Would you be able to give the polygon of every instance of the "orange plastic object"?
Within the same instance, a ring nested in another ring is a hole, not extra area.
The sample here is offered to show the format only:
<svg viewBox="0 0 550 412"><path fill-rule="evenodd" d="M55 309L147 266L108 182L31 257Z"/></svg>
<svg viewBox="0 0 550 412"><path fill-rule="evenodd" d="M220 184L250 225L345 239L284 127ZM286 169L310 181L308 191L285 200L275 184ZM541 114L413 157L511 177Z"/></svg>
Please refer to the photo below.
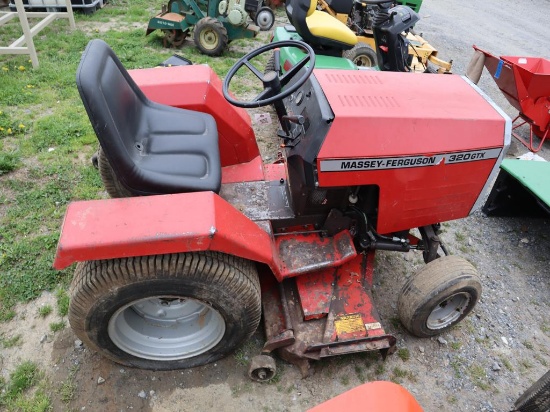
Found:
<svg viewBox="0 0 550 412"><path fill-rule="evenodd" d="M381 412L423 412L422 408L410 393L403 387L394 383L385 381L377 381L363 384L321 404L309 410L309 412Z"/></svg>

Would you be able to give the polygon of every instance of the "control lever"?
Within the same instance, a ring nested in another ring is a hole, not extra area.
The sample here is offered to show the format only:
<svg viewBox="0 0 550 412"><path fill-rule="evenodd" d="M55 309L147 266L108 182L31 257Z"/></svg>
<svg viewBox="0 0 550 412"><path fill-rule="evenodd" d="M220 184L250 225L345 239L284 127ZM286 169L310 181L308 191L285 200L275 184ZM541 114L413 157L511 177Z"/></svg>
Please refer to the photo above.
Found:
<svg viewBox="0 0 550 412"><path fill-rule="evenodd" d="M285 146L291 147L296 145L299 141L300 135L305 135L305 127L304 129L305 120L304 116L300 115L287 115L282 116L283 122L287 123L292 123L298 125L298 127L292 127L289 133L278 133L279 137L284 138L285 140Z"/></svg>

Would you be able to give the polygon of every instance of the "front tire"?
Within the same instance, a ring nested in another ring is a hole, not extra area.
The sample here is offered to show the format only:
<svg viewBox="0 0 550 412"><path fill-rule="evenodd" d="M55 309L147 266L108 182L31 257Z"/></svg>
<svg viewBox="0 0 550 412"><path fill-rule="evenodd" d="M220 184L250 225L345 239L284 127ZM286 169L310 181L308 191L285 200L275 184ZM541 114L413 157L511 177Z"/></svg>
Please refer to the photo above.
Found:
<svg viewBox="0 0 550 412"><path fill-rule="evenodd" d="M476 270L468 261L457 256L444 256L426 264L420 271L406 282L401 291L398 301L398 311L401 322L409 332L418 337L430 337L444 332L460 322L475 306L481 294L481 283Z"/></svg>
<svg viewBox="0 0 550 412"><path fill-rule="evenodd" d="M71 288L71 301L69 309L69 321L77 336L91 349L118 363L129 366L155 370L168 370L195 367L215 361L230 353L241 343L253 334L259 323L261 311L261 299L258 275L253 263L236 257L214 252L184 253L82 262L78 264Z"/></svg>

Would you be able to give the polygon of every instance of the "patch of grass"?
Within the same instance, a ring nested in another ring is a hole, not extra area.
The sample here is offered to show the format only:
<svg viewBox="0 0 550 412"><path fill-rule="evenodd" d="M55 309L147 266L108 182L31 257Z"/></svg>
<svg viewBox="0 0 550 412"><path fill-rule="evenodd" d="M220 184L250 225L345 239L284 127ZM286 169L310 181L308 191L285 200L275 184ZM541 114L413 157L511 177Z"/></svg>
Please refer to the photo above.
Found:
<svg viewBox="0 0 550 412"><path fill-rule="evenodd" d="M366 377L364 373L363 368L358 365L355 365L354 368L355 373L357 377L360 382L366 382Z"/></svg>
<svg viewBox="0 0 550 412"><path fill-rule="evenodd" d="M385 373L385 367L383 363L379 363L376 367L375 370L375 374L377 375L381 375Z"/></svg>
<svg viewBox="0 0 550 412"><path fill-rule="evenodd" d="M66 290L59 288L61 289L57 289L56 293L57 305L58 314L62 317L67 316L69 308L70 298Z"/></svg>
<svg viewBox="0 0 550 412"><path fill-rule="evenodd" d="M18 335L15 335L10 338L4 338L3 335L0 339L0 342L4 348L10 348L21 345L22 343L22 335L20 334L16 334Z"/></svg>
<svg viewBox="0 0 550 412"><path fill-rule="evenodd" d="M490 343L490 339L485 337L486 338L475 337L475 341L480 344L484 346L484 347L488 347Z"/></svg>
<svg viewBox="0 0 550 412"><path fill-rule="evenodd" d="M447 397L447 402L452 405L454 405L458 403L458 400L456 396L452 395L451 395Z"/></svg>
<svg viewBox="0 0 550 412"><path fill-rule="evenodd" d="M253 355L252 354L256 353L256 346L251 338L243 344L237 349L233 355L238 364L242 366L246 366L249 364L250 360Z"/></svg>
<svg viewBox="0 0 550 412"><path fill-rule="evenodd" d="M2 394L2 401L11 400L16 398L25 391L35 385L40 377L40 373L36 364L29 361L25 361L17 366L15 370L10 375L10 380Z"/></svg>
<svg viewBox="0 0 550 412"><path fill-rule="evenodd" d="M513 367L510 361L506 358L502 356L499 358L504 367L510 371L513 371Z"/></svg>
<svg viewBox="0 0 550 412"><path fill-rule="evenodd" d="M402 369L398 367L395 367L392 372L392 377L390 378L393 382L397 383L401 383L402 379L406 379L412 382L416 382L418 380L417 379L414 373L408 370Z"/></svg>
<svg viewBox="0 0 550 412"><path fill-rule="evenodd" d="M9 321L15 317L16 313L11 309L6 308L5 305L4 306L0 300L0 321L3 322ZM1 293L0 296L1 298Z"/></svg>
<svg viewBox="0 0 550 412"><path fill-rule="evenodd" d="M485 369L479 365L471 365L468 369L468 373L474 385L485 391L491 388L487 381L487 377Z"/></svg>
<svg viewBox="0 0 550 412"><path fill-rule="evenodd" d="M407 371L399 368L400 367L395 367L393 370L393 375L399 378L402 378L406 376L407 375Z"/></svg>
<svg viewBox="0 0 550 412"><path fill-rule="evenodd" d="M467 318L459 324L456 326L461 326L465 328L466 332L469 334L473 334L476 332L476 328L475 326L470 319Z"/></svg>
<svg viewBox="0 0 550 412"><path fill-rule="evenodd" d="M455 232L455 237L456 241L461 242L465 241L466 239L466 235L463 233L459 231Z"/></svg>
<svg viewBox="0 0 550 412"><path fill-rule="evenodd" d="M56 332L61 331L65 326L65 322L63 321L58 321L60 322L56 322L50 323L50 330L55 333Z"/></svg>
<svg viewBox="0 0 550 412"><path fill-rule="evenodd" d="M523 368L525 370L531 369L533 366L533 365L529 360L525 359L524 358L521 362L520 360L520 364Z"/></svg>
<svg viewBox="0 0 550 412"><path fill-rule="evenodd" d="M79 365L74 365L69 368L69 375L66 380L62 382L60 386L57 390L58 395L59 395L62 402L67 403L73 400L77 390L77 386L75 381L75 377L79 369Z"/></svg>
<svg viewBox="0 0 550 412"><path fill-rule="evenodd" d="M404 361L408 361L410 358L411 357L410 352L408 349L409 348L402 348L398 350L397 354L400 359Z"/></svg>
<svg viewBox="0 0 550 412"><path fill-rule="evenodd" d="M349 385L350 379L347 375L345 375L340 378L340 383L345 386Z"/></svg>
<svg viewBox="0 0 550 412"><path fill-rule="evenodd" d="M534 349L534 345L531 342L527 341L523 341L523 345L528 349L532 350Z"/></svg>
<svg viewBox="0 0 550 412"><path fill-rule="evenodd" d="M20 155L16 152L8 152L3 149L3 144L0 144L0 175L6 174L17 169L21 162L20 159Z"/></svg>
<svg viewBox="0 0 550 412"><path fill-rule="evenodd" d="M546 367L548 367L548 363L540 354L536 353L534 356L535 359L542 365Z"/></svg>
<svg viewBox="0 0 550 412"><path fill-rule="evenodd" d="M25 134L27 128L23 121L19 119L14 119L12 114L7 112L3 110L0 110L0 138L12 137L17 136L21 136Z"/></svg>
<svg viewBox="0 0 550 412"><path fill-rule="evenodd" d="M455 377L457 378L461 378L462 374L462 368L464 364L464 360L460 357L457 357L451 361L450 365L454 372Z"/></svg>
<svg viewBox="0 0 550 412"><path fill-rule="evenodd" d="M47 305L49 304L41 306L38 310L38 315L42 318L44 318L48 316L52 312L52 308L51 305Z"/></svg>
<svg viewBox="0 0 550 412"><path fill-rule="evenodd" d="M68 403L73 400L76 393L77 386L75 382L71 379L69 378L60 385L62 386L58 389L58 393L62 402L67 403Z"/></svg>
<svg viewBox="0 0 550 412"><path fill-rule="evenodd" d="M450 347L454 350L458 350L462 347L462 343L457 341L453 341L455 342L451 342Z"/></svg>
<svg viewBox="0 0 550 412"><path fill-rule="evenodd" d="M235 360L236 360L239 365L244 366L248 365L249 361L249 358L247 354L241 349L243 348L239 348L233 355Z"/></svg>

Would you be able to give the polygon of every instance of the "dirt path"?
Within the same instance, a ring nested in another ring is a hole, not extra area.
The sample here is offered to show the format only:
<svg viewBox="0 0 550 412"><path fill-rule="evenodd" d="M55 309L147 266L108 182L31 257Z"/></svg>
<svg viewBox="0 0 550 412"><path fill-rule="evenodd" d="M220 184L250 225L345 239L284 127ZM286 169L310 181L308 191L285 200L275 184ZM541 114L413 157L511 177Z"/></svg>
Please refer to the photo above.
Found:
<svg viewBox="0 0 550 412"><path fill-rule="evenodd" d="M483 295L473 314L460 326L436 339L417 339L405 332L396 321L397 294L406 278L423 264L418 254L379 253L376 262L374 297L387 330L397 336L401 355L393 355L383 362L376 356L357 355L340 357L316 363L314 376L303 380L295 366L279 362L280 374L275 382L268 384L253 384L246 376L247 360L258 353L263 341L261 330L235 354L213 364L191 370L168 372L154 372L121 367L89 351L78 342L69 327L54 335L47 326L55 320L53 314L44 320L38 317L38 307L48 303L55 306L53 295L47 293L39 300L18 308L16 318L10 323L0 325L0 333L7 337L23 332L23 346L2 350L1 361L2 374L6 376L19 361L30 359L39 363L51 379L53 388L59 388L63 382L73 382L76 392L69 405L62 402L59 392L52 391L54 410L96 411L241 411L245 409L257 411L302 411L368 380L381 379L398 381L412 392L426 411L507 411L521 392L550 368L550 220L487 218L478 213L469 218L444 225L444 237L453 252L469 259L482 275ZM509 2L494 0L453 2L433 0L424 0L417 30L439 50L441 59L454 59L454 73L462 74L472 54L471 44L475 44L498 55L529 55L550 57L547 35L550 4L547 0L524 0ZM485 72L479 86L513 118L515 111L503 98L489 75ZM550 161L548 143L541 154ZM525 152L520 145L514 151Z"/></svg>

